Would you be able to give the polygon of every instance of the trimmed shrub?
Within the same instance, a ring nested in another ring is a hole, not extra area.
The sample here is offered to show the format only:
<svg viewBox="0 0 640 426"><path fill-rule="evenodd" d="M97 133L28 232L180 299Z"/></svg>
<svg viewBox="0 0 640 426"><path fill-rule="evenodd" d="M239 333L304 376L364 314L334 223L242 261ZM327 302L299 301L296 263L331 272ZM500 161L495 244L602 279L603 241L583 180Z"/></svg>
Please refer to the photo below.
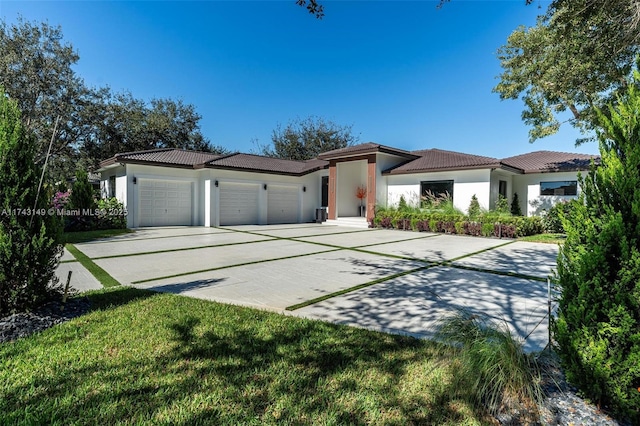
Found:
<svg viewBox="0 0 640 426"><path fill-rule="evenodd" d="M503 215L510 215L510 207L508 201L504 196L500 195L499 194L498 201L497 199L495 210L498 214Z"/></svg>
<svg viewBox="0 0 640 426"><path fill-rule="evenodd" d="M493 236L494 229L495 225L494 223L482 223L481 228L482 236L488 237Z"/></svg>
<svg viewBox="0 0 640 426"><path fill-rule="evenodd" d="M126 229L126 210L123 204L114 197L111 198L100 199L97 204L99 214L97 217L97 229Z"/></svg>
<svg viewBox="0 0 640 426"><path fill-rule="evenodd" d="M513 197L510 210L512 216L522 216L522 211L520 205L518 196L517 192L515 192Z"/></svg>
<svg viewBox="0 0 640 426"><path fill-rule="evenodd" d="M572 207L574 203L570 202L559 202L550 208L547 212L542 218L544 228L546 232L555 233L564 233L564 228L562 222L562 217L568 218L571 214Z"/></svg>
<svg viewBox="0 0 640 426"><path fill-rule="evenodd" d="M475 194L474 194L471 199L470 204L467 211L469 219L473 220L479 217L481 213L481 210L480 205L477 198Z"/></svg>
<svg viewBox="0 0 640 426"><path fill-rule="evenodd" d="M515 221L513 223L516 227L516 237L534 235L540 234L544 232L544 226L541 218L536 216L530 217L514 217Z"/></svg>

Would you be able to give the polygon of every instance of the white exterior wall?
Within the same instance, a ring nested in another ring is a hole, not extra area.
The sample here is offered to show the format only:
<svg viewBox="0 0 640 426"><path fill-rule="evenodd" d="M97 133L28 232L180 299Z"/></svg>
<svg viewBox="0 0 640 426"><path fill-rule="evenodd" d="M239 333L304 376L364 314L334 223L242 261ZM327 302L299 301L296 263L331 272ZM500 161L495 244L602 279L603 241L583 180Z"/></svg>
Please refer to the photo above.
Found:
<svg viewBox="0 0 640 426"><path fill-rule="evenodd" d="M387 175L387 179L388 193L387 197L388 205L397 205L401 195L404 195L406 202L416 206L419 202L420 190L420 182L425 181L454 180L453 199L454 206L464 212L468 209L472 196L475 194L481 207L488 208L490 203L490 169L480 169L478 170L467 170L440 172L408 174L398 175Z"/></svg>
<svg viewBox="0 0 640 426"><path fill-rule="evenodd" d="M388 191L387 176L382 174L382 172L407 160L390 154L378 153L376 157L376 201L378 205L384 206L388 205Z"/></svg>
<svg viewBox="0 0 640 426"><path fill-rule="evenodd" d="M356 196L356 191L358 186L367 186L367 160L356 160L358 161L343 162L337 163L337 186L336 205L337 217L356 217L360 215L359 209L360 201ZM367 202L365 198L363 205Z"/></svg>
<svg viewBox="0 0 640 426"><path fill-rule="evenodd" d="M577 181L577 172L556 172L552 173L544 173L517 175L513 177L514 190L518 195L522 212L528 216L539 215L560 201L568 201L577 198L577 196L540 196L540 182L561 181ZM578 186L578 193L581 191Z"/></svg>

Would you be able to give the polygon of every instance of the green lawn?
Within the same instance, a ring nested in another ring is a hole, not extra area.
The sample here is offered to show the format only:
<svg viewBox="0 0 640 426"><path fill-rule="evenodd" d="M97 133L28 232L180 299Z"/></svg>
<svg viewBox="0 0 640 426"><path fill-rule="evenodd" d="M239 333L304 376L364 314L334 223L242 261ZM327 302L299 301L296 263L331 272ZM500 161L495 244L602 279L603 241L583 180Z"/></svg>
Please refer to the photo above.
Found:
<svg viewBox="0 0 640 426"><path fill-rule="evenodd" d="M519 241L535 242L557 244L562 244L566 238L565 234L549 233L534 235L523 237L518 238Z"/></svg>
<svg viewBox="0 0 640 426"><path fill-rule="evenodd" d="M230 424L489 424L490 419L463 401L449 396L460 390L452 389L451 379L455 361L436 343L189 298L120 287L88 294L94 308L89 314L17 342L0 344L0 411L3 424Z"/></svg>

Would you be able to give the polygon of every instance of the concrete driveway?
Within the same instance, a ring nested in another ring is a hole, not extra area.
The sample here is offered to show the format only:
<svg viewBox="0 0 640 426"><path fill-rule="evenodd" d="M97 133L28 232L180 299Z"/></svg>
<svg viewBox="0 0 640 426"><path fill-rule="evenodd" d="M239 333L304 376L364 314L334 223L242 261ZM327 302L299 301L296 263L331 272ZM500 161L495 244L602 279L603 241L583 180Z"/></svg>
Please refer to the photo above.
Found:
<svg viewBox="0 0 640 426"><path fill-rule="evenodd" d="M300 224L296 225L242 226L220 228L186 227L140 229L134 233L89 243L76 244L77 248L122 284L223 302L289 312L294 315L418 336L430 336L437 320L461 308L489 315L507 324L524 339L527 350L541 350L547 343L547 315L546 278L555 266L557 246L494 239L389 230L348 228L328 225ZM332 297L297 309L296 305L328 296ZM333 293L359 287L340 296Z"/></svg>

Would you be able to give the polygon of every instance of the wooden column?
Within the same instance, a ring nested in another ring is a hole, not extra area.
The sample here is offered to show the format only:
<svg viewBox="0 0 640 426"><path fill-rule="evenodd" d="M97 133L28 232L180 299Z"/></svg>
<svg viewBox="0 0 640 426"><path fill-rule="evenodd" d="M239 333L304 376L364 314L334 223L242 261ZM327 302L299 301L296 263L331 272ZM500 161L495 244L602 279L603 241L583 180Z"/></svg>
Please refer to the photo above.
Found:
<svg viewBox="0 0 640 426"><path fill-rule="evenodd" d="M335 161L330 161L329 170L329 176L328 191L329 189L328 198L328 218L333 220L337 219L337 202L336 204L337 196L336 188L337 176L337 166Z"/></svg>
<svg viewBox="0 0 640 426"><path fill-rule="evenodd" d="M367 159L367 201L366 218L368 222L372 221L374 217L375 208L376 202L376 154L370 154Z"/></svg>

